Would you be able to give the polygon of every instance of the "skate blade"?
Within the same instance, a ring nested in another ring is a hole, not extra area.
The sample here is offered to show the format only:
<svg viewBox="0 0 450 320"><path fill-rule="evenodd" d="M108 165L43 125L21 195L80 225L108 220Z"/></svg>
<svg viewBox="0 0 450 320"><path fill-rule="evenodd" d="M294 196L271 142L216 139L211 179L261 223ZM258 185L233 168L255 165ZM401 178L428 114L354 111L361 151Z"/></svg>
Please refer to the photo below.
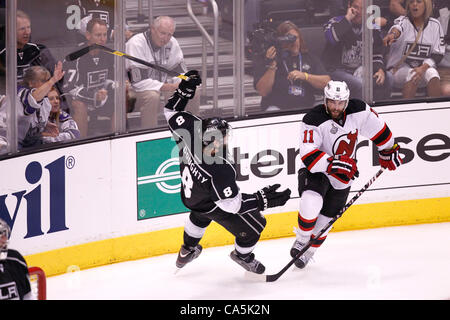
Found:
<svg viewBox="0 0 450 320"><path fill-rule="evenodd" d="M174 275L177 275L182 268L175 267Z"/></svg>

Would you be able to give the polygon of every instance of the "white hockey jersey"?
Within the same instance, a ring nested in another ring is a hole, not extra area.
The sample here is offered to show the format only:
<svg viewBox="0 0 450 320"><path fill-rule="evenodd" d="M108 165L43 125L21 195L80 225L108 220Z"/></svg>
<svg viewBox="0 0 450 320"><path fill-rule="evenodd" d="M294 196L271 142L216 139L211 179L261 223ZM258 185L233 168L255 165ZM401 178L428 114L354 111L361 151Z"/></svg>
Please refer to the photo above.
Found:
<svg viewBox="0 0 450 320"><path fill-rule="evenodd" d="M423 63L427 63L431 67L435 67L442 59L445 52L443 28L438 20L434 18L429 18L425 24L422 34L415 47L404 62L413 68L421 66ZM405 16L401 16L395 20L391 29L395 28L401 32L400 37L391 45L387 65L387 69L394 67L407 52L415 42L418 32L416 28L411 22L409 18Z"/></svg>
<svg viewBox="0 0 450 320"><path fill-rule="evenodd" d="M157 50L152 47L148 31L146 32L137 34L127 41L126 46L126 54L136 57L148 62L164 67L170 70L174 70L184 74L187 70L185 66L183 53L177 40L172 36L168 44L162 47ZM130 81L134 89L138 92L146 90L154 90L159 91L161 87L169 79L166 73L153 69L133 61L126 59L126 68L130 76ZM180 81L180 78L173 77L173 81Z"/></svg>
<svg viewBox="0 0 450 320"><path fill-rule="evenodd" d="M18 87L17 115L18 139L19 146L23 148L32 146L38 143L43 143L40 134L44 131L51 109L51 104L46 96L42 101L36 101L32 95L32 92L36 89L31 89L23 87Z"/></svg>
<svg viewBox="0 0 450 320"><path fill-rule="evenodd" d="M369 138L380 150L391 148L394 143L394 138L389 128L386 124L371 107L361 100L355 99L350 99L349 103L341 120L337 122L332 119L330 115L326 112L325 105L318 105L305 115L301 124L301 136L302 140L300 144L299 152L301 160L300 168L306 167L311 173L322 172L327 176L334 189L344 189L350 186L353 180L348 182L326 173L330 161L327 159L335 155L346 155L353 158L356 158L356 148L359 135Z"/></svg>
<svg viewBox="0 0 450 320"><path fill-rule="evenodd" d="M63 141L67 141L75 139L80 138L80 132L77 124L75 120L65 111L61 110L59 114L55 114L51 113L49 118L49 122L56 123L58 126L59 131L59 135L55 137L45 136L42 138L44 143L50 143Z"/></svg>

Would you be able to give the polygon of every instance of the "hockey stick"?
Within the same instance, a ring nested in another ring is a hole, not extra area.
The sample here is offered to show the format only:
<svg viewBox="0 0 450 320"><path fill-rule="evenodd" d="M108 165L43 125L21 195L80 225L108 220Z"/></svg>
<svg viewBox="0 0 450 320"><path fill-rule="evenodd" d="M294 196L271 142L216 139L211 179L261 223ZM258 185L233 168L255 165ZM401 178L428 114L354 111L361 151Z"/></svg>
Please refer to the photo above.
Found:
<svg viewBox="0 0 450 320"><path fill-rule="evenodd" d="M337 219L341 217L348 208L367 190L378 177L382 174L385 169L381 168L365 185L362 189L358 191L356 195L340 210L339 214L329 221L329 223L323 228L321 230L315 237L315 238L310 240L290 262L282 269L278 273L270 275L266 275L265 282L274 282L284 274L295 261L301 257L314 243L318 238L328 230Z"/></svg>
<svg viewBox="0 0 450 320"><path fill-rule="evenodd" d="M154 69L165 73L173 77L177 77L187 81L188 77L172 70L167 69L161 66L150 63L146 61L127 54L107 47L102 45L94 44L93 45L87 46L67 55L65 58L66 61L71 61L75 60L93 50L98 49L102 50L108 53L128 59L149 67Z"/></svg>

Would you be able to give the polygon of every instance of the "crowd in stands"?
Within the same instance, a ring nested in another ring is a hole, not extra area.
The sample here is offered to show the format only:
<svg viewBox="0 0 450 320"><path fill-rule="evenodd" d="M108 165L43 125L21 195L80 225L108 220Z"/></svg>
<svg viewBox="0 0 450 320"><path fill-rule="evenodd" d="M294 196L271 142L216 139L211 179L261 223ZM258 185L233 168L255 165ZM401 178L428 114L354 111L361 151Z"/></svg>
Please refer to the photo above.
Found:
<svg viewBox="0 0 450 320"><path fill-rule="evenodd" d="M17 10L17 79L18 85L17 114L19 149L25 149L45 144L114 133L115 91L114 56L101 50L92 50L74 61L56 61L50 49L43 44L32 42L32 20L27 12ZM254 88L261 97L261 112L292 110L304 112L319 102L325 86L329 80L342 80L347 83L354 98L363 98L363 28L368 25L363 19L364 0L329 0L321 2L329 17L319 25L323 30L321 39L313 39L324 43L324 52L313 52L309 50L311 43L306 43L303 26L292 21L278 21L274 29L278 40L264 47L264 51L252 56ZM382 7L381 15L370 22L373 29L373 96L375 101L391 100L398 96L410 99L422 94L429 97L450 96L450 56L449 25L450 7L447 0L372 0L373 4ZM141 127L145 129L157 127L162 104L179 84L180 79L130 60L126 60L126 83L127 111L140 111ZM175 20L168 16L154 18L147 31L133 34L126 30L126 53L135 57L180 73L188 71L180 45L174 35L176 28ZM81 9L82 14L76 39L79 47L95 44L109 45L114 38L114 7L111 0L73 0ZM6 120L7 98L0 91L0 154L6 150ZM4 77L6 62L6 48L0 48L0 77ZM189 106L197 114L200 107L200 94ZM250 20L260 22L264 17L255 17L255 11L247 12ZM247 4L254 9L259 5L259 0L249 0ZM246 31L251 32L250 27L246 22Z"/></svg>

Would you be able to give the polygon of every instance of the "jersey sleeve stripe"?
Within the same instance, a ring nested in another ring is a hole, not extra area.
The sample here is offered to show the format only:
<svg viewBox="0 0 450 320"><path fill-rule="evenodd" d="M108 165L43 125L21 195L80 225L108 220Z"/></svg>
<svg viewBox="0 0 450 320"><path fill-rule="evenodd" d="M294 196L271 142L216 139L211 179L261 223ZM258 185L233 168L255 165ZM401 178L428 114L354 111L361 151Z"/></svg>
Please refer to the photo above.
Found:
<svg viewBox="0 0 450 320"><path fill-rule="evenodd" d="M314 150L310 152L304 156L302 158L303 163L304 163L307 168L307 169L311 171L312 167L325 155L325 153L317 149L314 149Z"/></svg>
<svg viewBox="0 0 450 320"><path fill-rule="evenodd" d="M392 137L392 133L387 125L385 124L382 130L381 130L373 137L371 139L377 146L381 146L388 142L391 138Z"/></svg>

